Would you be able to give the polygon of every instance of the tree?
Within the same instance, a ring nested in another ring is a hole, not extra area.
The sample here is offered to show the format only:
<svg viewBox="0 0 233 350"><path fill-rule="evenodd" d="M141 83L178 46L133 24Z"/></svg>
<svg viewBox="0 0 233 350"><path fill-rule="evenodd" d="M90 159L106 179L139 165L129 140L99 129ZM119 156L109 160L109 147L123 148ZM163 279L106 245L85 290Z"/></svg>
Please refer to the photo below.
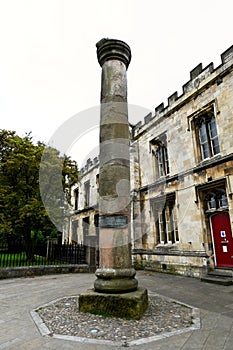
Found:
<svg viewBox="0 0 233 350"><path fill-rule="evenodd" d="M23 239L25 245L27 257L29 261L33 259L33 249L38 237L38 232L46 232L47 235L62 226L64 217L69 209L71 194L71 188L78 180L78 171L76 162L65 155L60 155L59 151L51 147L46 147L41 141L34 145L31 135L27 134L23 137L18 136L14 131L0 130L0 235L11 235L18 239Z"/></svg>

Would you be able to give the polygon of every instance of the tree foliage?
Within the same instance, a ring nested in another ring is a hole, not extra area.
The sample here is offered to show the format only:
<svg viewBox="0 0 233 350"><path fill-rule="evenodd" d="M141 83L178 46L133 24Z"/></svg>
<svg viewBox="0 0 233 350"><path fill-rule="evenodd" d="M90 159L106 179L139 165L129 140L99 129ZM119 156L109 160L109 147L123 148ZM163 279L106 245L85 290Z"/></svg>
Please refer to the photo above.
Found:
<svg viewBox="0 0 233 350"><path fill-rule="evenodd" d="M34 145L31 135L27 134L23 137L18 136L14 131L0 130L0 236L7 235L13 236L17 239L23 239L26 246L26 251L28 259L32 259L33 253L33 247L41 231L46 237L63 225L64 216L69 209L69 205L71 197L71 188L78 180L78 175L77 164L65 155L60 155L58 151L51 147L46 147L41 141Z"/></svg>

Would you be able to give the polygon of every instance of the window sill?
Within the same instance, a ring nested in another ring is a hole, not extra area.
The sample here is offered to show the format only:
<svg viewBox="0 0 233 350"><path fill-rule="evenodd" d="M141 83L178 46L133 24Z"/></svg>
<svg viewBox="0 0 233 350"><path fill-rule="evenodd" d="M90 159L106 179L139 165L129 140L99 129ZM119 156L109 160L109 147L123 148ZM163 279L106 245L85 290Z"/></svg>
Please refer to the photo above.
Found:
<svg viewBox="0 0 233 350"><path fill-rule="evenodd" d="M209 209L204 212L207 214L211 214L215 213L220 212L228 211L228 207L221 207L223 208L213 209Z"/></svg>
<svg viewBox="0 0 233 350"><path fill-rule="evenodd" d="M176 245L178 245L176 244L180 242L176 242L174 243L161 243L157 244L155 249L168 249L166 250L170 249L173 249L177 247Z"/></svg>
<svg viewBox="0 0 233 350"><path fill-rule="evenodd" d="M211 157L210 157L200 160L199 164L197 165L205 165L203 164L208 163L216 159L220 159L221 158L221 154L219 153L215 155Z"/></svg>
<svg viewBox="0 0 233 350"><path fill-rule="evenodd" d="M232 154L229 154L225 156L223 156L220 154L218 154L213 157L206 160L204 160L200 162L193 168L193 173L198 172L215 165L220 164L229 160L232 160L233 158Z"/></svg>

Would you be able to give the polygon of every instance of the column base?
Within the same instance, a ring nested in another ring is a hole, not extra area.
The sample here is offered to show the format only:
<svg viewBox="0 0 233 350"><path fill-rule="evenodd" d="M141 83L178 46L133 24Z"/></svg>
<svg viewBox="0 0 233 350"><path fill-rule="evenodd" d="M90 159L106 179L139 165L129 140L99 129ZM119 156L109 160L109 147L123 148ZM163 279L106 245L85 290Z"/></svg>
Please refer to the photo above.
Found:
<svg viewBox="0 0 233 350"><path fill-rule="evenodd" d="M79 311L88 313L97 314L107 317L117 317L129 319L134 319L138 320L142 317L148 306L148 296L147 289L141 288L139 287L136 291L128 293L115 294L99 293L93 290L83 293L79 297Z"/></svg>
<svg viewBox="0 0 233 350"><path fill-rule="evenodd" d="M138 286L138 281L134 277L136 272L133 268L119 269L102 268L96 270L96 274L97 278L94 283L94 288L96 292L103 293L108 293L112 294L121 293L127 293L132 292L137 290Z"/></svg>

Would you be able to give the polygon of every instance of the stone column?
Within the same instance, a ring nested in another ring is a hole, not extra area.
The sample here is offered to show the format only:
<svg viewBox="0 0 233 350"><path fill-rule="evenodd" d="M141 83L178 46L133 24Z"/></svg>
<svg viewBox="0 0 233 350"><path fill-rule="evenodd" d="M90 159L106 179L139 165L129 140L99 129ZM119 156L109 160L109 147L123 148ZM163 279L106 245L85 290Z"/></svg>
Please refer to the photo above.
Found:
<svg viewBox="0 0 233 350"><path fill-rule="evenodd" d="M103 39L97 43L97 57L102 69L101 100L100 141L100 162L99 185L99 197L100 261L100 267L96 272L97 279L94 285L96 292L117 293L137 291L137 281L134 277L136 271L132 268L131 261L130 226L130 172L129 139L128 111L127 100L127 79L126 72L131 59L131 54L130 47L122 41L111 39Z"/></svg>
<svg viewBox="0 0 233 350"><path fill-rule="evenodd" d="M146 288L138 287L138 283L135 277L135 271L132 267L131 260L130 227L130 170L128 113L127 104L127 86L126 71L131 59L131 54L129 46L120 40L104 39L97 43L97 52L98 60L102 68L101 105L100 138L100 163L99 186L99 210L100 268L96 270L97 278L94 283L94 290L90 290L79 295L79 311L130 319L140 319L148 305L148 294Z"/></svg>

